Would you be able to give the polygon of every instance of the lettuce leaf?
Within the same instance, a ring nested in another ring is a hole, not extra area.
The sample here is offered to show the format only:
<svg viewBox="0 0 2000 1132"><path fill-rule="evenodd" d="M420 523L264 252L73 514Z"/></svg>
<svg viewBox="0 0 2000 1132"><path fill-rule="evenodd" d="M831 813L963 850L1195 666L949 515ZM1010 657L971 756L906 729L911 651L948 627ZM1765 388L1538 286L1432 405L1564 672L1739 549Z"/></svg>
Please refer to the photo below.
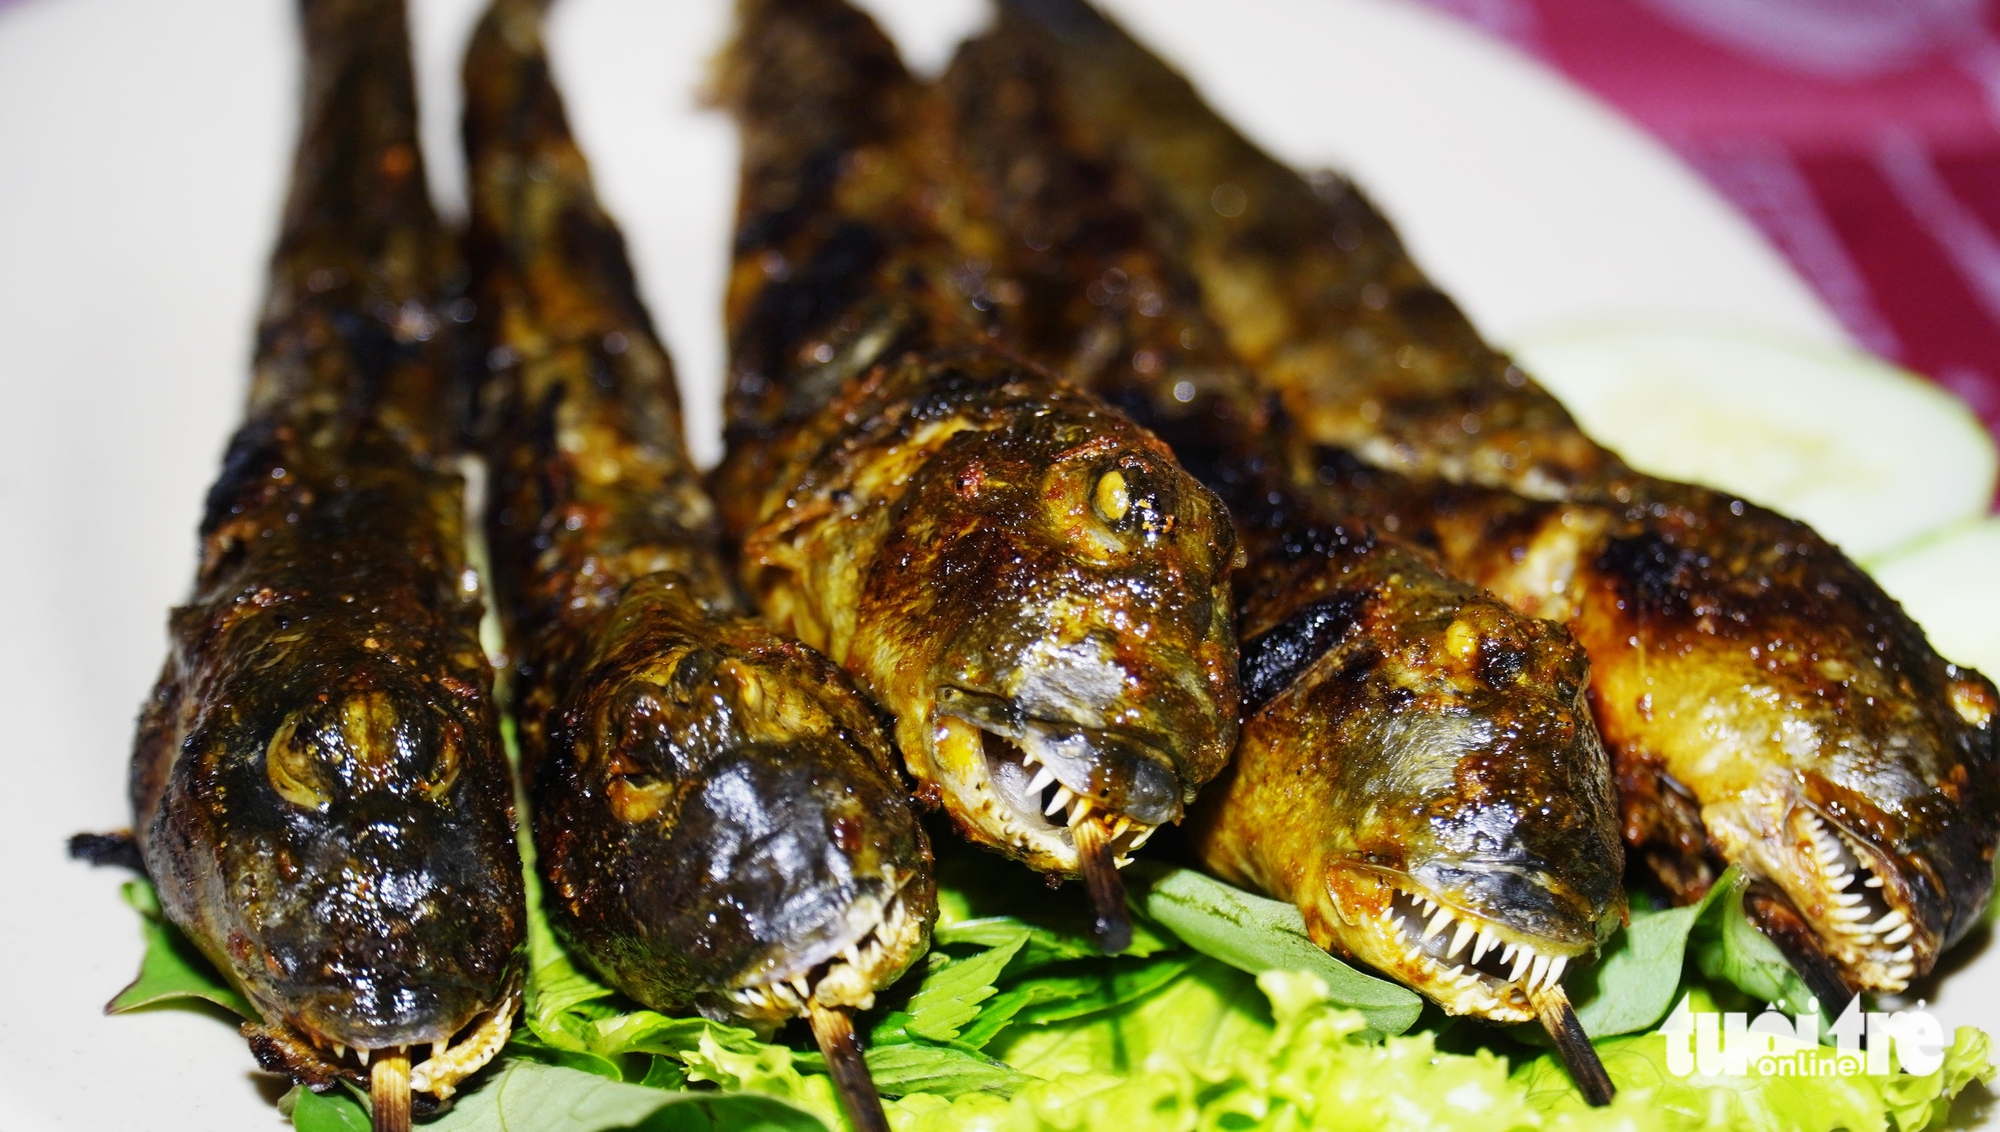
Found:
<svg viewBox="0 0 2000 1132"><path fill-rule="evenodd" d="M1612 1106L1601 1110L1587 1110L1554 1054L1532 1060L1513 1075L1537 1109L1550 1116L1549 1128L1613 1126L1624 1120L1633 1128L1696 1132L1703 1129L1724 1128L1774 1132L1871 1132L1888 1129L1915 1132L1944 1120L1952 1098L1973 1080L1992 1081L1990 1037L1973 1027L1960 1027L1938 1070L1929 1074L1856 1075L1840 1077L1672 1075L1666 1064L1667 1039L1658 1033L1611 1039L1595 1044L1619 1092ZM1807 1049L1805 1043L1780 1037L1772 1040L1780 1052Z"/></svg>

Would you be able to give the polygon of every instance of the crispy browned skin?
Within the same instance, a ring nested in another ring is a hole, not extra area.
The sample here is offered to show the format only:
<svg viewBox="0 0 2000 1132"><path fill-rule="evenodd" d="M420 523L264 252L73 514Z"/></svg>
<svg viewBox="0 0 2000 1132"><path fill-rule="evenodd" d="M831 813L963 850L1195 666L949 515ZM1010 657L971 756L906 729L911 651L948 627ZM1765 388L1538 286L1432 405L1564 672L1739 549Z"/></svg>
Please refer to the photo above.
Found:
<svg viewBox="0 0 2000 1132"><path fill-rule="evenodd" d="M537 2L497 0L474 33L465 68L475 284L492 367L482 404L491 432L484 445L497 479L487 525L509 637L521 652L515 670L524 759L532 765L537 837L554 926L615 984L648 1006L770 1026L820 1007L864 1007L926 949L936 901L929 849L894 768L887 734L843 672L817 652L777 637L742 611L720 557L717 524L685 449L672 369L638 297L620 233L599 206L548 69Z"/></svg>
<svg viewBox="0 0 2000 1132"><path fill-rule="evenodd" d="M742 124L746 168L728 313L733 355L728 413L729 454L715 482L726 525L743 540L741 575L770 620L840 660L893 717L904 764L968 837L1046 871L1078 871L1074 825L1101 822L1115 857L1181 810L1221 768L1235 737L1236 653L1226 575L1234 545L1219 502L1180 468L1164 444L1100 401L990 346L974 279L922 209L930 159L904 129L923 99L872 22L837 0L753 0L742 5L740 37L725 59L724 92Z"/></svg>
<svg viewBox="0 0 2000 1132"><path fill-rule="evenodd" d="M1442 573L1430 559L1359 524L1326 517L1285 482L1263 433L1272 427L1248 377L1199 308L1193 285L1154 238L1128 184L1072 141L1045 62L1016 36L997 31L964 46L941 82L965 177L941 208L966 251L994 265L987 288L1009 341L1152 426L1231 506L1249 561L1234 574L1242 652L1243 721L1235 763L1193 809L1190 842L1207 869L1299 904L1316 942L1390 972L1453 1011L1512 1021L1536 1016L1526 991L1559 978L1618 919L1622 855L1608 762L1583 699L1588 663L1562 627L1526 616Z"/></svg>
<svg viewBox="0 0 2000 1132"><path fill-rule="evenodd" d="M1385 220L1349 185L1332 177L1313 184L1260 152L1211 112L1184 81L1077 0L1007 0L1024 34L1038 35L1062 68L1065 91L1168 218L1210 315L1298 423L1294 478L1321 480L1342 503L1437 548L1450 568L1528 612L1566 621L1591 656L1593 707L1616 760L1629 840L1684 898L1703 892L1721 861L1737 861L1783 890L1855 988L1898 990L1976 923L1991 889L2000 818L2000 766L1991 682L1941 660L1912 621L1840 552L1804 526L1715 492L1636 475L1582 434L1553 398L1481 341L1463 316L1410 262Z"/></svg>
<svg viewBox="0 0 2000 1132"><path fill-rule="evenodd" d="M172 617L172 647L159 685L142 715L131 775L137 834L165 912L246 992L271 1029L256 1033L255 1048L294 1051L274 1064L310 1061L314 1044L334 1063L301 1070L324 1085L337 1070L359 1079L361 1064L340 1053L419 1046L415 1061L485 1017L481 1034L505 1033L519 972L525 919L508 770L500 749L488 667L477 641L478 587L462 556L460 481L443 469L455 415L448 401L451 326L442 282L450 251L430 208L418 153L403 6L398 0L310 0L302 6L307 65L304 125L281 237L274 259L246 415L208 499L194 594ZM417 1073L417 1087L445 1096L472 1065L448 1055Z"/></svg>

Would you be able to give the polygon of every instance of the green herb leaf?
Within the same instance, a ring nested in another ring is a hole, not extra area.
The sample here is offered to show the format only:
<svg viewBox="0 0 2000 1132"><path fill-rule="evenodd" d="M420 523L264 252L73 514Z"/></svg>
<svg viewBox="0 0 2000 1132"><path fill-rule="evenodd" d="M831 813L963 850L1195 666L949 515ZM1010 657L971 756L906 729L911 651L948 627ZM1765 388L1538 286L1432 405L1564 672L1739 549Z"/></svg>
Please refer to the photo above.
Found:
<svg viewBox="0 0 2000 1132"><path fill-rule="evenodd" d="M672 1091L606 1080L592 1074L515 1059L504 1065L492 1078L458 1099L448 1111L421 1126L428 1132L602 1132L628 1128L660 1132L825 1132L825 1124L814 1116L768 1096Z"/></svg>
<svg viewBox="0 0 2000 1132"><path fill-rule="evenodd" d="M370 1132L371 1124L368 1111L346 1088L336 1088L324 1094L315 1093L303 1087L296 1086L280 1100L280 1111L288 1115L298 1132Z"/></svg>
<svg viewBox="0 0 2000 1132"><path fill-rule="evenodd" d="M1690 934L1717 898L1739 874L1733 865L1698 904L1656 911L1633 909L1629 925L1610 939L1597 962L1580 967L1565 984L1581 1023L1592 1038L1642 1031L1664 1018L1678 996L1683 976L1685 954ZM1521 1036L1533 1041L1544 1037L1539 1027L1524 1023Z"/></svg>
<svg viewBox="0 0 2000 1132"><path fill-rule="evenodd" d="M1256 896L1193 871L1140 860L1126 870L1129 894L1139 909L1196 950L1253 975L1276 970L1309 971L1326 983L1331 1003L1360 1010L1374 1032L1381 1035L1401 1034L1415 1022L1423 1003L1417 994L1397 984L1364 975L1332 957L1310 940L1301 913L1292 905Z"/></svg>
<svg viewBox="0 0 2000 1132"><path fill-rule="evenodd" d="M1703 905L1712 905L1712 911L1702 917L1692 940L1697 967L1709 978L1722 980L1760 1001L1776 1005L1795 1016L1807 1013L1814 996L1775 943L1749 920L1741 897L1750 879L1733 866L1711 889Z"/></svg>
<svg viewBox="0 0 2000 1132"><path fill-rule="evenodd" d="M1003 1063L966 1048L964 1043L936 1044L918 1040L906 1040L898 1043L868 1048L864 1057L879 1091L888 1098L919 1094L954 1097L974 1091L1005 1097L1035 1079ZM801 1068L824 1073L824 1058L815 1052L796 1054L794 1063Z"/></svg>
<svg viewBox="0 0 2000 1132"><path fill-rule="evenodd" d="M145 880L132 880L123 885L123 894L128 904L141 913L141 929L145 943L139 975L106 1006L107 1013L119 1013L163 1002L191 998L207 1001L247 1019L256 1019L257 1013L244 995L217 972L198 948L164 918L152 887Z"/></svg>
<svg viewBox="0 0 2000 1132"><path fill-rule="evenodd" d="M1001 972L1027 940L1025 933L969 958L934 962L924 979L922 986L910 999L906 1009L910 1016L903 1028L910 1034L940 1042L949 1041L959 1036L959 1030L978 1015L978 1004L996 994L995 984ZM940 958L940 953L933 953L933 960Z"/></svg>

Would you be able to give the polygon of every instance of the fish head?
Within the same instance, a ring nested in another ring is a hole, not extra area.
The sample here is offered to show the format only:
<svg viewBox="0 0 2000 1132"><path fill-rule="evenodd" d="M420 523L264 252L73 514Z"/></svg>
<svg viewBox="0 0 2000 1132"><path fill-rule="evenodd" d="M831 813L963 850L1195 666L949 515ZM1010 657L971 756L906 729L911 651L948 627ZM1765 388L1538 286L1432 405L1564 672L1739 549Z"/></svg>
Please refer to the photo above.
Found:
<svg viewBox="0 0 2000 1132"><path fill-rule="evenodd" d="M1585 642L1601 660L1594 695L1604 702L1642 705L1608 731L1613 745L1653 764L1672 795L1697 808L1708 855L1732 862L1779 893L1809 930L1811 953L1790 956L1805 971L1829 961L1849 990L1897 993L1931 969L1940 953L1978 923L1993 887L1996 844L2000 844L2000 757L1994 685L1979 673L1947 663L1931 649L1921 629L1859 567L1804 526L1753 506L1685 488L1657 489L1654 524L1611 538L1595 567L1606 580L1585 589L1586 620L1606 640ZM1726 543L1705 517L1726 506L1737 520ZM1678 678L1651 680L1653 668L1671 664Z"/></svg>
<svg viewBox="0 0 2000 1132"><path fill-rule="evenodd" d="M1075 830L1086 818L1101 823L1115 859L1138 847L1159 825L1178 820L1199 787L1219 773L1235 740L1237 699L1233 618L1226 580L1235 555L1233 535L1220 501L1179 467L1163 443L1092 400L1061 393L1008 428L961 432L928 465L871 581L871 597L905 614L903 631L920 638L912 709L898 712L904 751L962 829L1038 869L1074 874L1080 869Z"/></svg>
<svg viewBox="0 0 2000 1132"><path fill-rule="evenodd" d="M1332 857L1324 879L1340 937L1357 956L1425 993L1450 1012L1516 1022L1536 1017L1529 993L1559 983L1568 964L1591 956L1622 914L1622 853L1608 759L1584 697L1588 664L1561 626L1521 616L1484 596L1465 601L1444 617L1420 615L1405 620L1394 653L1361 656L1347 668L1354 677L1374 667L1373 688L1389 687L1387 702L1330 724L1349 766L1335 804L1353 818L1345 853Z"/></svg>
<svg viewBox="0 0 2000 1132"><path fill-rule="evenodd" d="M313 665L234 674L244 680L190 736L192 787L163 808L153 839L169 848L197 810L210 825L215 869L172 878L201 905L220 957L264 1015L319 1045L361 1051L444 1043L503 1006L518 983L524 934L522 890L513 833L511 777L491 736L490 705L467 684L450 690L412 679L393 662L359 645L349 657L325 653Z"/></svg>
<svg viewBox="0 0 2000 1132"><path fill-rule="evenodd" d="M538 789L538 823L556 923L636 998L664 1010L696 1006L715 1016L769 1027L802 1013L808 1001L861 1008L926 950L936 904L928 845L894 770L886 735L852 684L825 658L743 619L707 617L680 589L645 579L627 590L596 659L582 675L552 739L550 761Z"/></svg>
<svg viewBox="0 0 2000 1132"><path fill-rule="evenodd" d="M1991 718L2000 702L1991 683L1975 672L1945 665L1939 695L1913 694L1878 670L1862 671L1823 658L1815 667L1838 678L1818 711L1801 702L1768 736L1774 770L1754 785L1703 805L1704 824L1754 873L1776 888L1810 929L1816 946L1851 988L1895 994L1932 967L1941 952L1978 922L1994 882L1995 806L2000 803L2000 759Z"/></svg>

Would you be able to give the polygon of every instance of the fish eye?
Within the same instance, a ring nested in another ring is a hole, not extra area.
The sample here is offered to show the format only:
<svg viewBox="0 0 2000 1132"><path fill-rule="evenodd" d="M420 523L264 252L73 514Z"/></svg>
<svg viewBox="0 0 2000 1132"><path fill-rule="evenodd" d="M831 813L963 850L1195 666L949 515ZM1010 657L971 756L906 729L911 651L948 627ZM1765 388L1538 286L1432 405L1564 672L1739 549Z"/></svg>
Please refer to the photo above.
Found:
<svg viewBox="0 0 2000 1132"><path fill-rule="evenodd" d="M421 785L424 793L433 800L439 800L450 790L458 775L462 761L463 730L454 722L447 722L441 730L437 745L437 753L431 769Z"/></svg>
<svg viewBox="0 0 2000 1132"><path fill-rule="evenodd" d="M1114 525L1123 520L1130 511L1131 497L1126 478L1121 470L1114 468L1100 475L1092 495L1093 507L1106 522Z"/></svg>
<svg viewBox="0 0 2000 1132"><path fill-rule="evenodd" d="M1163 534L1171 530L1174 524L1173 515L1160 497L1156 479L1140 458L1128 456L1099 474L1089 493L1091 509L1105 525L1115 530L1154 535Z"/></svg>
<svg viewBox="0 0 2000 1132"><path fill-rule="evenodd" d="M331 787L315 745L308 740L302 741L298 735L299 716L295 712L286 718L273 735L267 746L265 771L275 791L288 802L306 809L325 811L331 803Z"/></svg>
<svg viewBox="0 0 2000 1132"><path fill-rule="evenodd" d="M613 750L607 764L607 796L613 814L621 823L634 824L656 818L666 805L669 786L655 771L624 750Z"/></svg>

